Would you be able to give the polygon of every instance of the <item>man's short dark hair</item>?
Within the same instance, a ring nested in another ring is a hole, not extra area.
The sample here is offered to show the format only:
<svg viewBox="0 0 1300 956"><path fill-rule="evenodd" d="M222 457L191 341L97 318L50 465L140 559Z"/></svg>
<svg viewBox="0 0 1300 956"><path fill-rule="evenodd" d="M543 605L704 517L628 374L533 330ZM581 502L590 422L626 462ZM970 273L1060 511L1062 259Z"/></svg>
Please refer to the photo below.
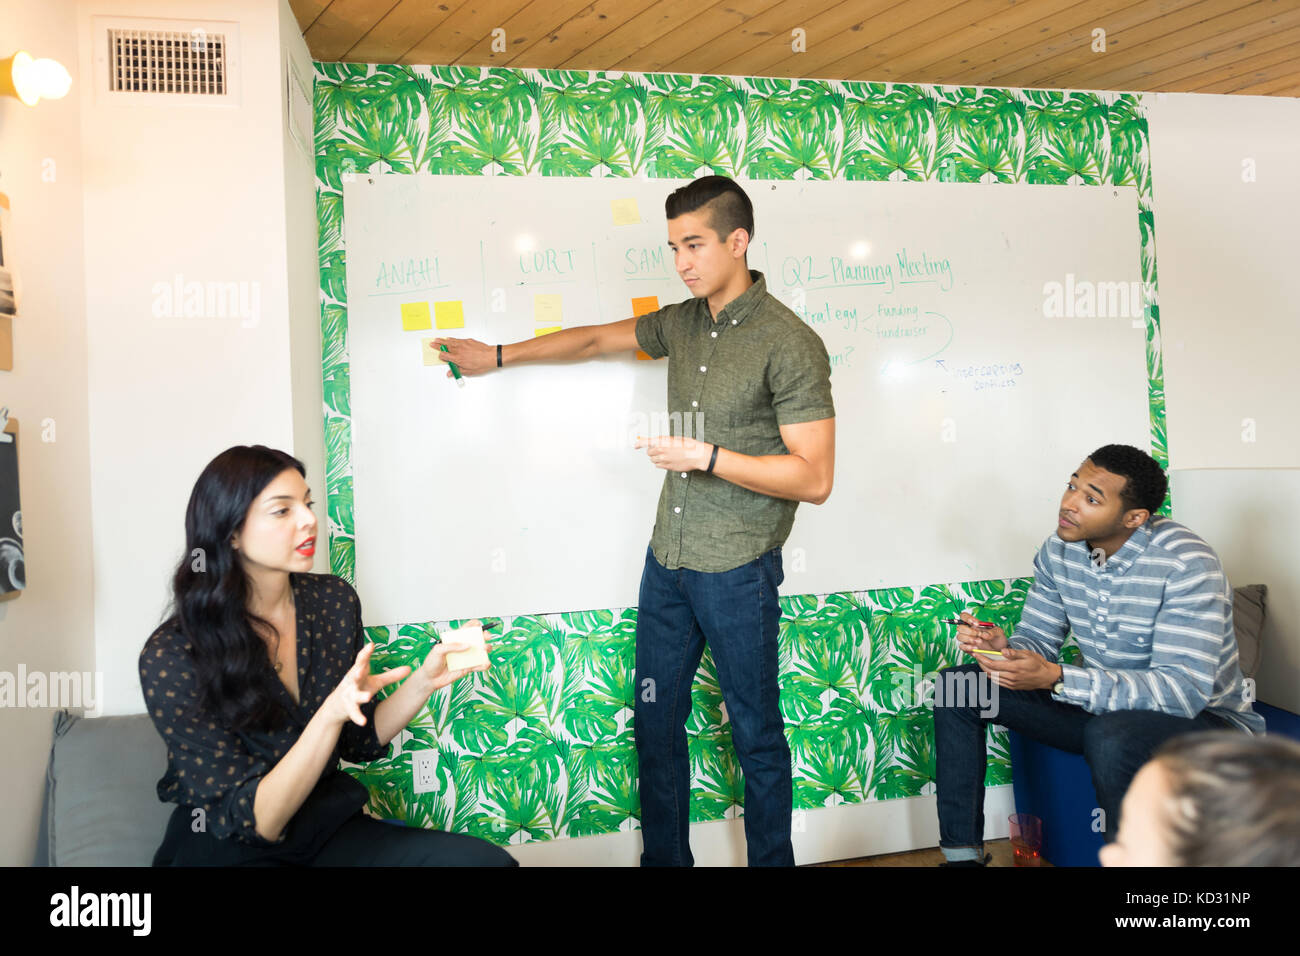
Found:
<svg viewBox="0 0 1300 956"><path fill-rule="evenodd" d="M1088 456L1094 466L1125 478L1126 482L1120 494L1125 510L1144 509L1154 515L1164 502L1168 486L1168 479L1158 463L1147 453L1133 446L1110 444L1098 449Z"/></svg>
<svg viewBox="0 0 1300 956"><path fill-rule="evenodd" d="M670 220L707 206L710 225L723 241L736 229L744 229L752 242L754 235L754 220L752 203L740 186L728 177L713 175L699 178L675 190L668 196L665 204L666 218Z"/></svg>

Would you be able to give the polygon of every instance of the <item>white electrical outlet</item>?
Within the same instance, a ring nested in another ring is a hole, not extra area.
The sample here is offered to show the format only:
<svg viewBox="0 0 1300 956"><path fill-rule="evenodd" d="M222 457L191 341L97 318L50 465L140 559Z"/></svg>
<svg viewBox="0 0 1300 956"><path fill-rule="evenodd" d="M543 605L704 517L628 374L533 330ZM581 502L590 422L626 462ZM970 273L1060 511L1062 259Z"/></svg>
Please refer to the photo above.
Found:
<svg viewBox="0 0 1300 956"><path fill-rule="evenodd" d="M415 794L439 791L439 782L437 774L438 750L413 750L412 755L412 768Z"/></svg>

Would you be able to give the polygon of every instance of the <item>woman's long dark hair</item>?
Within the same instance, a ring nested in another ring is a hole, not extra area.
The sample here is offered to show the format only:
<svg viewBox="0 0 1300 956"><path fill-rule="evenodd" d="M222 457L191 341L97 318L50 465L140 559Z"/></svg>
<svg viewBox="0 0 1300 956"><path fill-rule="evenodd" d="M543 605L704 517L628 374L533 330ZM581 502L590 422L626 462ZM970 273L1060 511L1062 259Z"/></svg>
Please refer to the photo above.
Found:
<svg viewBox="0 0 1300 956"><path fill-rule="evenodd" d="M232 537L242 528L251 505L275 478L291 467L306 477L303 463L284 452L261 445L228 447L205 467L192 490L186 513L186 549L172 578L172 601L165 624L178 627L192 646L202 706L218 715L230 730L271 729L285 716L282 706L276 702L270 680L276 679L269 665L266 644L253 628L255 621L275 631L274 625L247 610L251 587L232 544Z"/></svg>

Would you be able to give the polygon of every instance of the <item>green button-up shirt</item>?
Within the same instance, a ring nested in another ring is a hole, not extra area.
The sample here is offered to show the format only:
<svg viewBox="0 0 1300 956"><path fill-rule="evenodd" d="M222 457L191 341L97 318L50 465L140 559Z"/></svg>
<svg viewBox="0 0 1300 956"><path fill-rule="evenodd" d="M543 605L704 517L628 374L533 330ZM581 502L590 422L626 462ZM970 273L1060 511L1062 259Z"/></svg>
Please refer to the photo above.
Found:
<svg viewBox="0 0 1300 956"><path fill-rule="evenodd" d="M671 434L690 437L750 456L790 454L780 435L779 426L834 418L828 353L819 335L766 290L764 275L751 269L752 285L713 318L705 298L695 298L640 316L634 330L641 349L654 358L668 356L668 418ZM798 502L757 493L700 470L666 473L650 549L665 568L717 572L734 569L783 544L790 532Z"/></svg>

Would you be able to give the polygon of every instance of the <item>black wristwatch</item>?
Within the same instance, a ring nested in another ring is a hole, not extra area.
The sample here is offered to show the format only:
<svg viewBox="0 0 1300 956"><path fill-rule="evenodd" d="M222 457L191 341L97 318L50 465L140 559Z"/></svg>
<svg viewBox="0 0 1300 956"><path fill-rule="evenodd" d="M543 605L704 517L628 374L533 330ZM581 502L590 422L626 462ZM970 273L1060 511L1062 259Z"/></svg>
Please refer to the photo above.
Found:
<svg viewBox="0 0 1300 956"><path fill-rule="evenodd" d="M1062 673L1060 678L1052 684L1051 691L1054 695L1059 695L1063 694L1065 687L1065 676L1062 666Z"/></svg>

